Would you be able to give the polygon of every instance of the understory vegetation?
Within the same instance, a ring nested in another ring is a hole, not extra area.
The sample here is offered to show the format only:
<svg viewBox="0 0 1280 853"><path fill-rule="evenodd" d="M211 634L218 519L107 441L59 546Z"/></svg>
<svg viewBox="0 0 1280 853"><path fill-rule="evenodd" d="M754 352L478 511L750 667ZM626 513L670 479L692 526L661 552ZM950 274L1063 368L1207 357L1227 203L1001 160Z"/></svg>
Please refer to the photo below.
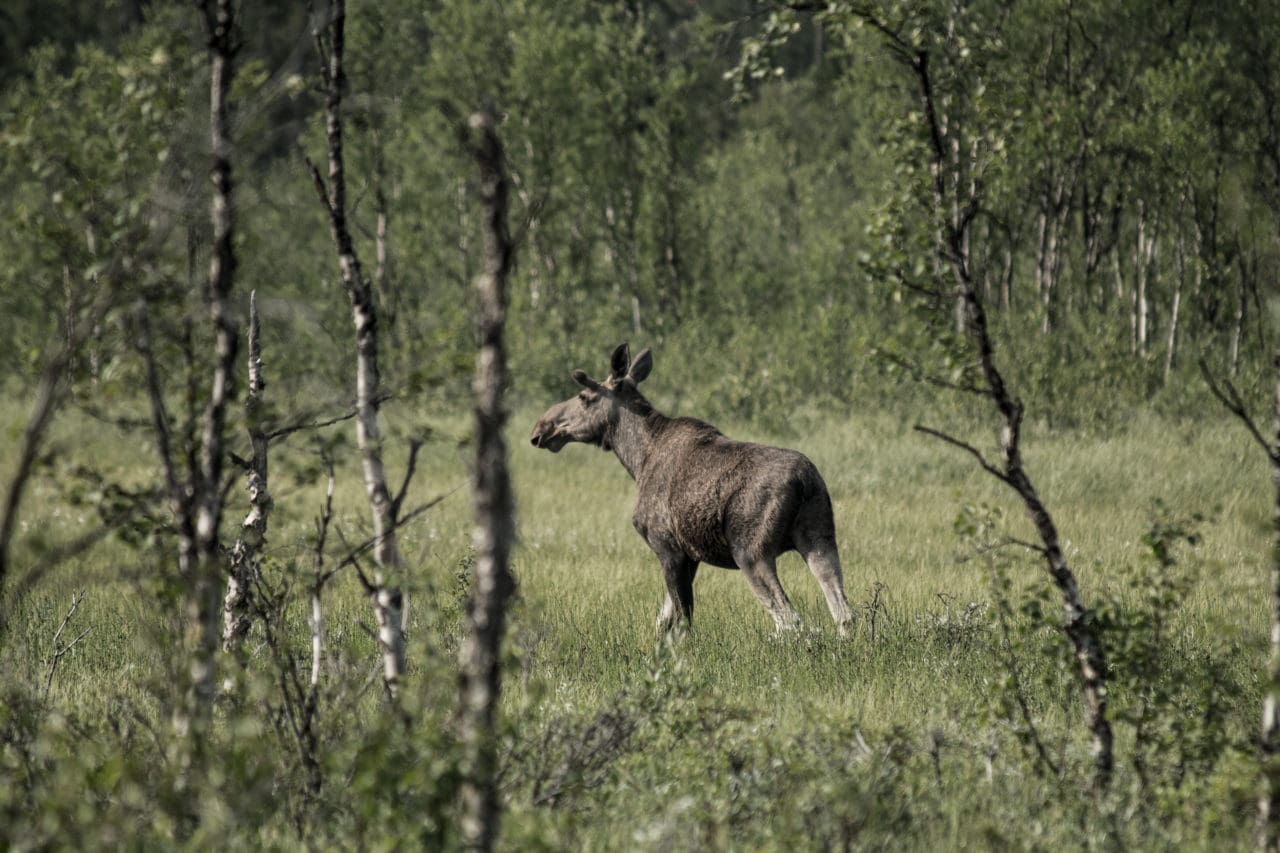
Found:
<svg viewBox="0 0 1280 853"><path fill-rule="evenodd" d="M1009 846L1247 847L1252 839L1256 766L1253 751L1265 639L1266 502L1263 463L1230 425L1178 422L1148 413L1104 438L1074 430L1034 429L1028 441L1111 651L1118 766L1108 794L1087 794L1088 747L1079 725L1078 688L1033 554L998 542L1032 535L996 484L890 415L799 418L785 435L744 423L722 424L734 436L787 443L812 455L831 487L856 630L840 642L812 577L793 554L782 559L780 576L805 620L798 634L779 636L738 574L705 567L698 578L695 628L681 641L662 640L653 627L663 588L656 562L629 526L634 485L612 458L583 447L552 456L512 442L521 539L512 564L519 583L505 659L501 787L508 809L504 846L570 848ZM168 707L179 664L162 639L178 629L162 571L145 544L112 540L47 577L15 608L5 658L3 805L7 840L16 847L174 844L188 820L200 828L183 843L243 846L449 844L454 835L457 755L450 718L470 556L466 496L456 492L405 533L403 547L418 567L407 586L410 665L401 717L386 713L362 590L351 576L340 576L324 600L329 634L317 727L323 786L310 796L281 682L310 661L305 597L322 492L307 479L313 451L302 444L280 451L281 489L262 588L286 599L272 640L256 627L208 746L207 766L181 784L166 757ZM124 481L148 481L151 462L121 449L120 437L82 418L68 418L55 446L84 443ZM30 511L53 542L98 523L91 504L69 502L54 481L36 488ZM456 422L445 421L423 455L424 491L447 492L466 479ZM354 540L366 525L353 461L338 470L336 525ZM84 596L61 641L90 632L54 666L54 633L75 595ZM674 407L658 366L652 381L656 404ZM537 413L526 409L513 422L517 435Z"/></svg>

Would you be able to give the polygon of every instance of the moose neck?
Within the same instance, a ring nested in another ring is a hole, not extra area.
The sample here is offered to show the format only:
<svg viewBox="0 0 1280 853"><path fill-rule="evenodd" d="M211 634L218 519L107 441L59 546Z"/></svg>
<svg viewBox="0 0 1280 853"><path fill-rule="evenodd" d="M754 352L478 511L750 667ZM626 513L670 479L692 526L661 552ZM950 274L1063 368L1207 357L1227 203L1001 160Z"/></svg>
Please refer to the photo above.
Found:
<svg viewBox="0 0 1280 853"><path fill-rule="evenodd" d="M623 466L634 480L649 458L652 446L655 420L665 418L654 410L646 406L647 411L638 411L622 405L616 423L611 426L608 436L608 443Z"/></svg>

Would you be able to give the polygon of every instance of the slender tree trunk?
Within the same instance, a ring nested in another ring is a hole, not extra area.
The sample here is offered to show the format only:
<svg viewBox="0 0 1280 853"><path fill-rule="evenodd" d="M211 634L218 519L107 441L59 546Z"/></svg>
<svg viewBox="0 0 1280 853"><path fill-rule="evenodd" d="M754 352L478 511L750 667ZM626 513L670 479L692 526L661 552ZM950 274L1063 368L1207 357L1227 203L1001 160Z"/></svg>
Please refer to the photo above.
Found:
<svg viewBox="0 0 1280 853"><path fill-rule="evenodd" d="M1001 282L1001 308L1007 314L1011 309L1011 298L1012 282L1014 274L1014 257L1012 245L1007 245L1004 250L1004 264Z"/></svg>
<svg viewBox="0 0 1280 853"><path fill-rule="evenodd" d="M1041 331L1042 335L1050 335L1056 327L1057 299L1057 285L1059 269L1058 250L1058 239L1059 225L1056 213L1049 225L1044 251L1044 280L1042 292L1042 320Z"/></svg>
<svg viewBox="0 0 1280 853"><path fill-rule="evenodd" d="M1126 288L1121 262L1121 251L1117 248L1112 254L1112 261L1114 288L1114 301L1117 306L1123 306L1126 302Z"/></svg>
<svg viewBox="0 0 1280 853"><path fill-rule="evenodd" d="M1240 264L1239 283L1236 306L1234 313L1229 355L1230 365L1230 374L1234 377L1238 372L1240 352L1244 330L1247 304L1246 269L1247 260L1242 254Z"/></svg>
<svg viewBox="0 0 1280 853"><path fill-rule="evenodd" d="M216 689L216 656L218 651L222 561L219 532L224 499L222 485L226 412L234 391L234 363L239 336L230 303L236 264L233 246L234 219L230 128L227 99L233 77L235 22L233 0L202 3L211 62L210 135L212 154L211 178L214 190L210 207L213 237L206 300L214 333L214 369L210 390L201 419L199 449L188 503L183 508L194 516L192 525L180 524L179 566L185 587L187 648L190 657L188 695L174 714L174 728L181 736L204 723L211 712Z"/></svg>
<svg viewBox="0 0 1280 853"><path fill-rule="evenodd" d="M1183 284L1180 276L1175 283L1175 289L1172 299L1170 313L1169 326L1167 331L1166 352L1162 375L1162 384L1167 385L1169 380L1176 356L1180 311Z"/></svg>
<svg viewBox="0 0 1280 853"><path fill-rule="evenodd" d="M389 265L389 205L386 188L387 181L384 146L381 131L375 135L375 178L374 189L376 216L374 288L380 304L383 319L394 344L396 340L396 323L398 316L399 299Z"/></svg>
<svg viewBox="0 0 1280 853"><path fill-rule="evenodd" d="M1017 492L1040 537L1047 570L1062 599L1064 608L1063 631L1071 643L1083 689L1086 723L1092 739L1095 789L1108 787L1113 767L1113 735L1107 715L1107 668L1104 648L1094 631L1093 622L1063 551L1054 521L1038 495L1023 463L1019 447L1024 406L1008 388L998 367L983 305L974 283L964 235L952 227L945 235L945 242L938 246L938 255L951 267L956 293L966 304L966 332L981 368L985 385L981 394L991 400L1001 416L1000 440L1002 459L1000 465L989 463L977 448L928 428L916 427L968 451L978 459L984 469ZM912 47L901 39L896 43L901 55L910 56L909 65L918 83L922 113L931 148L932 191L936 216L947 209L947 192L960 192L959 187L947 185L941 167L946 157L936 109L928 52ZM875 22L882 33L893 32L881 22Z"/></svg>
<svg viewBox="0 0 1280 853"><path fill-rule="evenodd" d="M1134 352L1142 358L1148 357L1150 346L1150 303L1148 287L1151 270L1155 255L1156 229L1154 221L1150 221L1144 203L1140 201L1135 258L1135 280L1133 310Z"/></svg>
<svg viewBox="0 0 1280 853"><path fill-rule="evenodd" d="M248 377L245 412L251 450L246 482L250 508L241 524L240 534L231 551L231 563L226 594L223 601L223 650L230 654L239 654L250 624L248 605L251 583L260 571L260 552L266 537L271 501L269 490L269 440L265 429L263 393L265 386L261 353L260 330L255 291L250 293L248 339Z"/></svg>
<svg viewBox="0 0 1280 853"><path fill-rule="evenodd" d="M503 397L508 379L504 341L507 278L513 253L507 226L508 187L502 148L492 115L481 113L470 117L470 146L480 172L480 191L484 209L484 267L476 282L479 310L480 349L475 382L476 457L472 474L475 518L473 541L476 553L472 594L467 613L468 633L460 651L462 732L467 758L462 789L464 843L473 850L491 851L499 832L500 804L496 775L495 715L501 684L500 648L505 628L507 604L515 586L509 570L509 555L514 537L514 508L502 430L507 418Z"/></svg>
<svg viewBox="0 0 1280 853"><path fill-rule="evenodd" d="M403 569L396 533L396 506L389 491L383 459L379 415L381 395L379 374L378 317L372 289L364 274L347 223L341 104L346 81L344 66L345 28L345 0L333 0L330 19L325 31L314 33L323 61L322 72L326 90L326 132L328 156L328 185L316 167L308 163L312 178L328 214L331 234L337 251L341 277L351 305L356 341L356 429L375 542L373 553L376 565L371 596L376 620L385 685L394 698L406 664L402 624L403 595L396 583Z"/></svg>
<svg viewBox="0 0 1280 853"><path fill-rule="evenodd" d="M64 375L71 359L73 342L69 340L60 351L47 360L34 395L30 413L24 425L14 470L5 485L3 506L0 510L0 639L4 637L6 622L4 603L5 585L10 565L10 554L22 499L33 471L53 417L61 401L63 391Z"/></svg>
<svg viewBox="0 0 1280 853"><path fill-rule="evenodd" d="M1180 308L1186 272L1185 268L1186 264L1184 238L1180 228L1176 243L1176 256L1177 272L1174 283L1174 291L1172 296L1169 321L1167 333L1165 357L1162 374L1162 384L1167 385L1176 356L1177 339Z"/></svg>
<svg viewBox="0 0 1280 853"><path fill-rule="evenodd" d="M1059 247L1059 237L1061 226L1061 214L1059 198L1062 192L1063 177L1055 193L1055 204L1048 226L1042 262L1044 266L1043 277L1041 335L1051 335L1057 325L1058 307L1057 303L1060 298L1058 288L1061 266Z"/></svg>
<svg viewBox="0 0 1280 853"><path fill-rule="evenodd" d="M1229 380L1219 385L1202 359L1200 369L1211 391L1226 409L1242 421L1255 441L1266 453L1270 464L1273 489L1272 546L1268 590L1270 615L1269 654L1263 693L1263 706L1258 745L1260 766L1257 808L1257 847L1268 852L1280 850L1280 350L1273 355L1274 382L1273 421L1270 440L1264 434L1247 409L1240 394Z"/></svg>
<svg viewBox="0 0 1280 853"><path fill-rule="evenodd" d="M89 306L85 319L78 319L79 310L67 318L71 324L61 348L46 360L32 399L31 408L18 443L14 468L3 488L3 503L0 507L0 644L2 646L7 627L6 586L11 565L11 554L21 504L52 422L65 394L66 375L75 356L112 306L113 292L103 287Z"/></svg>
<svg viewBox="0 0 1280 853"><path fill-rule="evenodd" d="M1270 649L1265 686L1260 743L1262 770L1258 803L1259 847L1266 851L1280 851L1280 350L1273 361L1276 376L1273 443L1269 449L1275 500L1273 508L1273 542L1269 589L1270 607Z"/></svg>

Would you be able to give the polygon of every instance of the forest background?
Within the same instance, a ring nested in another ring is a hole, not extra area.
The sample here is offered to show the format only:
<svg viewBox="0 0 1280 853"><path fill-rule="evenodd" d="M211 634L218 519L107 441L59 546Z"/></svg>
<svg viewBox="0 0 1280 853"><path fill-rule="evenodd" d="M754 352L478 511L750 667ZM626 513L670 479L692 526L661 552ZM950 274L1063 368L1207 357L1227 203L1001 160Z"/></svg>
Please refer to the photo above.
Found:
<svg viewBox="0 0 1280 853"><path fill-rule="evenodd" d="M1273 4L1066 0L767 4L726 0L387 2L347 8L346 150L350 223L378 309L387 452L397 470L418 465L413 498L451 494L465 477L484 213L457 115L492 111L506 152L514 262L507 287L512 456L520 527L499 774L513 846L809 846L1250 843L1266 639L1267 463L1215 399L1202 372L1239 387L1246 409L1264 413L1273 375L1280 210L1280 9ZM299 845L455 842L462 753L452 728L455 670L473 564L463 497L446 498L406 536L410 681L394 707L367 685L376 652L360 587L343 574L329 592L330 657L311 763L297 735L288 671L309 654L305 590L329 461L337 463L337 514L357 543L368 531L349 423L307 432L282 445L263 600L276 602L252 632L234 701L221 702L207 753L176 761L164 717L179 683L182 586L147 413L148 352L190 447L210 380L193 367L214 347L202 290L215 242L208 201L208 52L200 15L185 3L11 2L0 14L0 363L9 474L43 378L58 367L56 414L13 535L0 632L5 839L17 847L89 843ZM570 368L602 375L609 351L621 340L656 351L647 391L662 410L712 419L735 435L803 448L833 487L850 592L862 614L854 643L837 644L801 567L783 576L814 631L788 645L775 639L737 577L700 577L699 628L683 643L654 642L659 572L628 524L630 484L597 454L533 455L523 432L544 405L573 393ZM349 312L307 160L325 151L325 95L312 31L326 10L303 3L242 3L229 100L236 225L233 312L244 322L253 290L262 328L268 418L281 425L347 414L355 397ZM956 223L1005 376L1027 407L1029 451L1062 515L1113 665L1118 777L1104 796L1090 791L1076 680L1033 554L1004 547L1024 535L1020 513L958 453L908 429L919 420L991 441L992 429L965 388L980 374L939 239L939 218ZM904 46L928 54L946 173L975 203L940 212L930 187L939 169ZM247 505L236 484L223 527L227 543ZM247 428L236 401L228 434Z"/></svg>

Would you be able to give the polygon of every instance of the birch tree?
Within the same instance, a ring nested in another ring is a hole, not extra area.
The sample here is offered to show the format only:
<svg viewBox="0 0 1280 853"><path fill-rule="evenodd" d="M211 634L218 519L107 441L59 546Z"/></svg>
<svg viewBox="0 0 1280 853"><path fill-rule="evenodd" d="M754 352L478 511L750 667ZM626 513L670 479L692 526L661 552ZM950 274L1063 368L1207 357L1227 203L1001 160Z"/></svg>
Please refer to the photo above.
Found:
<svg viewBox="0 0 1280 853"><path fill-rule="evenodd" d="M869 26L910 75L916 93L914 119L924 145L910 144L907 155L920 157L927 168L925 212L931 221L938 264L950 281L945 290L959 307L971 366L956 381L937 378L935 382L987 401L998 414L999 460L991 461L975 446L939 430L917 424L916 429L966 451L987 472L1010 488L1020 499L1039 538L1039 544L1025 543L1041 557L1063 604L1062 631L1070 642L1083 693L1085 725L1090 732L1094 789L1108 786L1113 768L1113 735L1107 713L1107 668L1105 652L1064 551L1056 524L1034 485L1020 452L1024 407L1007 382L997 362L996 352L974 271L973 222L983 208L984 165L979 158L991 144L978 101L986 80L949 77L940 85L933 63L938 59L949 72L969 54L970 46L952 38L952 18L943 26L933 21L916 19L900 25L882 17L876 8L859 4L849 8L850 20ZM931 39L946 41L945 52ZM957 159L956 152L973 152Z"/></svg>
<svg viewBox="0 0 1280 853"><path fill-rule="evenodd" d="M342 100L347 83L344 67L346 0L332 0L326 23L312 32L321 61L321 75L325 90L325 120L328 162L327 180L308 158L307 166L329 222L343 285L350 304L355 333L356 355L356 436L373 525L375 567L370 595L378 628L378 641L383 663L383 677L389 693L394 698L405 667L402 594L399 584L404 565L397 542L397 518L404 489L393 499L386 479L379 414L382 396L379 372L378 315L372 285L364 275L348 223L343 142Z"/></svg>
<svg viewBox="0 0 1280 853"><path fill-rule="evenodd" d="M265 426L263 392L265 387L260 330L255 291L250 294L247 346L248 350L247 386L245 412L251 448L250 459L241 460L246 470L246 487L249 498L250 508L241 524L240 534L232 548L226 594L223 601L223 623L222 644L225 652L237 653L249 628L249 610L247 602L253 577L260 571L259 554L267 532L271 500L269 489L269 436Z"/></svg>
<svg viewBox="0 0 1280 853"><path fill-rule="evenodd" d="M222 484L226 411L234 392L234 364L238 333L230 302L236 263L233 245L234 221L230 126L228 114L228 96L234 72L236 18L232 0L204 0L201 5L210 60L210 109L212 250L204 298L214 336L212 381L201 420L198 450L186 481L179 479L170 441L169 425L144 312L142 344L146 362L154 431L179 534L178 566L184 592L186 652L190 656L187 695L175 708L173 719L175 732L183 737L204 723L212 709L215 687L222 560L219 551L219 530L224 501Z"/></svg>
<svg viewBox="0 0 1280 853"><path fill-rule="evenodd" d="M1258 742L1260 766L1257 812L1257 838L1259 850L1280 851L1280 350L1272 358L1275 372L1273 439L1269 440L1248 410L1239 392L1229 380L1217 381L1204 361L1200 361L1200 370L1212 393L1230 413L1239 418L1266 455L1270 465L1274 498L1272 520L1272 551L1267 592L1270 612L1269 653L1264 683L1260 733Z"/></svg>
<svg viewBox="0 0 1280 853"><path fill-rule="evenodd" d="M476 451L472 472L475 524L472 538L476 553L471 596L467 614L467 634L460 650L462 731L466 759L462 795L464 841L470 849L491 851L498 836L500 806L496 775L495 717L501 685L501 649L508 603L514 587L508 561L514 538L514 507L502 429L508 417L503 399L508 380L504 335L507 303L507 280L514 252L508 229L508 184L503 151L491 113L472 114L468 122L468 146L480 172L480 195L484 210L484 265L475 282L480 346L474 384L474 424Z"/></svg>

